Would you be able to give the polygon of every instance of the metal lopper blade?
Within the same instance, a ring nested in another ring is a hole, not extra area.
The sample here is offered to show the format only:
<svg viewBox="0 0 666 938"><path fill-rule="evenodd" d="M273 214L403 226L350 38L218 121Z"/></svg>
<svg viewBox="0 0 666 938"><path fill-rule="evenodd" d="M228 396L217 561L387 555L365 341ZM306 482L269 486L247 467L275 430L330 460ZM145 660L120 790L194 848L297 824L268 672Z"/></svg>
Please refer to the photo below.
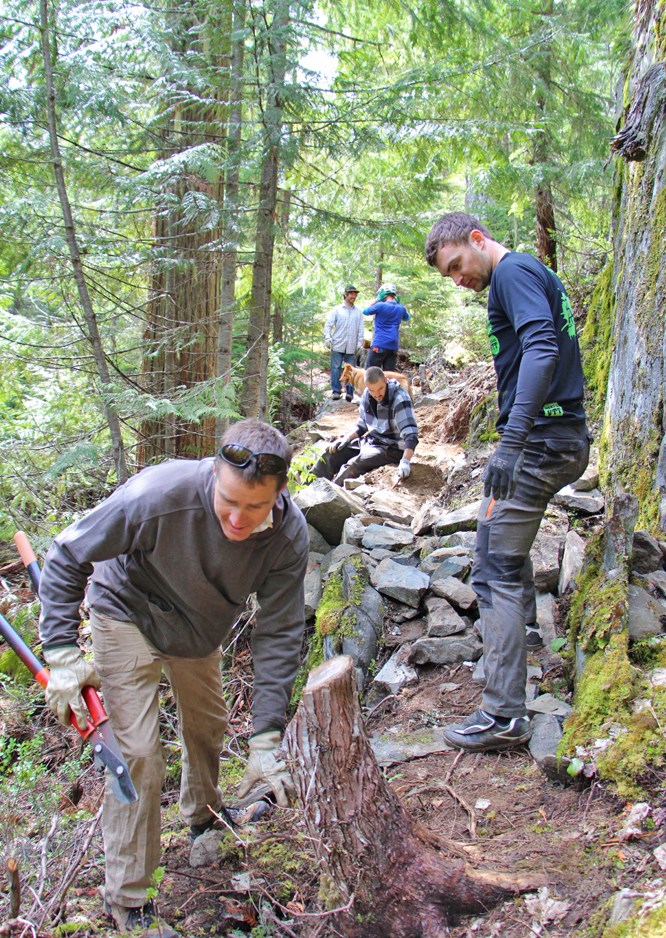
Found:
<svg viewBox="0 0 666 938"><path fill-rule="evenodd" d="M99 725L87 736L87 740L92 745L95 763L98 768L108 770L112 792L120 802L129 804L138 801L138 796L131 779L128 767L120 752L119 748L109 724L106 722Z"/></svg>

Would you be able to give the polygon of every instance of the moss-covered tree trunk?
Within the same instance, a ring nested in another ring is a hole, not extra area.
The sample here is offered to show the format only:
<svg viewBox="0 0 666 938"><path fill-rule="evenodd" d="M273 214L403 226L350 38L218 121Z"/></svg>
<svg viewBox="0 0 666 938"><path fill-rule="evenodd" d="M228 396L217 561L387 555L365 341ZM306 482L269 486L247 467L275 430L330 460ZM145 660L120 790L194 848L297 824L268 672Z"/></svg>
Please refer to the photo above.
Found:
<svg viewBox="0 0 666 938"><path fill-rule="evenodd" d="M638 526L657 532L666 530L666 459L664 403L666 380L666 186L666 6L658 0L636 0L632 56L625 88L625 107L621 129L612 145L616 155L617 182L613 226L613 270L607 302L614 307L612 342L602 444L602 467L606 492L613 493L620 489L635 494L639 500Z"/></svg>

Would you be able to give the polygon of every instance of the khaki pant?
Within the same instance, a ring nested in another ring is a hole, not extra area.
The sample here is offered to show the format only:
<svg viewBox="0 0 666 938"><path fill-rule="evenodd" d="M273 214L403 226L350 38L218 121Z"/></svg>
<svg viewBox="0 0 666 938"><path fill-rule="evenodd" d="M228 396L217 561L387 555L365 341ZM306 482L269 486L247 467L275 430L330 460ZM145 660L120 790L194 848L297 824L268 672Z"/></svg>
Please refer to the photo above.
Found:
<svg viewBox="0 0 666 938"><path fill-rule="evenodd" d="M222 694L219 649L204 659L182 659L164 655L148 642L133 623L116 620L90 610L95 663L102 682L104 701L116 739L127 762L132 780L139 797L135 804L122 804L113 796L107 783L103 811L103 828L106 868L105 896L108 902L128 907L143 906L151 878L160 861L160 799L165 767L159 729L159 685L162 670L168 675L176 701L181 740L183 745L179 811L186 825L201 823L211 816L206 805L216 808L223 802L218 786L219 760L228 721L227 709Z"/></svg>

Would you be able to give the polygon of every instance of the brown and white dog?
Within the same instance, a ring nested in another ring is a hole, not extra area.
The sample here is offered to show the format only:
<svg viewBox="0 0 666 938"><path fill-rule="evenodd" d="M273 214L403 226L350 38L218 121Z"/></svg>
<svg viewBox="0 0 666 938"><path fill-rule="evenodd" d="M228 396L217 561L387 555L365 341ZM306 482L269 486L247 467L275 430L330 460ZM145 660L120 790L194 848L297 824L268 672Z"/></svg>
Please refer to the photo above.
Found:
<svg viewBox="0 0 666 938"><path fill-rule="evenodd" d="M343 385L348 384L352 384L357 394L361 396L365 388L365 370L345 362L341 374L341 382ZM413 399L411 384L408 377L404 374L392 371L383 371L386 379L395 379L410 395Z"/></svg>

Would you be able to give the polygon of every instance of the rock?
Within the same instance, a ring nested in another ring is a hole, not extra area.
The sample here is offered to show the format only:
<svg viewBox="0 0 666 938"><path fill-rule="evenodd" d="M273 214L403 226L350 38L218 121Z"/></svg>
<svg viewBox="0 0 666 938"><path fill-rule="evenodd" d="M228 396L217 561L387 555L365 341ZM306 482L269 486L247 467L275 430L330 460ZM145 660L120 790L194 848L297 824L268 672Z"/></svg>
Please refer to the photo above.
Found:
<svg viewBox="0 0 666 938"><path fill-rule="evenodd" d="M644 833L643 822L647 820L651 812L651 808L649 804L645 802L637 802L630 809L624 824L619 833L619 839L626 842L633 839L637 839L642 837Z"/></svg>
<svg viewBox="0 0 666 938"><path fill-rule="evenodd" d="M441 517L443 509L441 507L429 502L423 505L415 514L411 522L411 528L415 535L419 536L432 530L436 521Z"/></svg>
<svg viewBox="0 0 666 938"><path fill-rule="evenodd" d="M307 527L310 540L310 550L315 553L324 554L329 553L332 549L332 545L328 543L321 533L315 528L308 523Z"/></svg>
<svg viewBox="0 0 666 938"><path fill-rule="evenodd" d="M427 591L429 584L429 577L421 571L416 568L405 566L387 558L381 562L371 574L372 585L381 593L416 608Z"/></svg>
<svg viewBox="0 0 666 938"><path fill-rule="evenodd" d="M663 569L663 555L658 541L654 538L646 531L642 530L634 532L632 544L631 571L638 574L648 574L658 570Z"/></svg>
<svg viewBox="0 0 666 938"><path fill-rule="evenodd" d="M460 547L442 547L434 550L425 556L419 565L420 569L429 574L431 574L440 567L441 563L450 558L464 557L471 562L471 552L464 548Z"/></svg>
<svg viewBox="0 0 666 938"><path fill-rule="evenodd" d="M570 485L566 486L553 496L552 501L555 504L580 513L586 515L598 514L604 510L605 502L604 497L598 489L593 489L588 492L581 492L577 491Z"/></svg>
<svg viewBox="0 0 666 938"><path fill-rule="evenodd" d="M536 596L537 614L537 621L540 627L543 639L544 646L548 647L557 636L555 628L557 613L557 603L552 593L541 593L537 592Z"/></svg>
<svg viewBox="0 0 666 938"><path fill-rule="evenodd" d="M342 536L342 532L345 520L352 515L363 512L363 505L361 501L340 487L325 479L319 478L295 495L293 500L303 512L309 524L319 531L329 544L339 544Z"/></svg>
<svg viewBox="0 0 666 938"><path fill-rule="evenodd" d="M308 561L304 582L305 600L305 618L308 619L314 617L323 592L321 570L321 565L324 555L319 553L309 552Z"/></svg>
<svg viewBox="0 0 666 938"><path fill-rule="evenodd" d="M419 618L404 622L399 624L392 621L384 637L384 643L386 647L395 647L407 643L411 643L420 638L424 637L426 629L424 620Z"/></svg>
<svg viewBox="0 0 666 938"><path fill-rule="evenodd" d="M536 589L544 593L557 593L561 562L566 536L564 531L558 531L556 525L543 521L530 552Z"/></svg>
<svg viewBox="0 0 666 938"><path fill-rule="evenodd" d="M634 641L663 634L666 620L666 603L652 596L641 587L629 584L628 589L629 617L628 628L630 639Z"/></svg>
<svg viewBox="0 0 666 938"><path fill-rule="evenodd" d="M653 851L653 855L658 865L661 869L666 871L666 843L656 847Z"/></svg>
<svg viewBox="0 0 666 938"><path fill-rule="evenodd" d="M430 586L435 591L437 583L450 577L455 577L463 580L471 568L472 564L471 557L464 555L459 555L447 558L438 565L430 577Z"/></svg>
<svg viewBox="0 0 666 938"><path fill-rule="evenodd" d="M608 927L612 928L631 917L637 905L637 900L644 898L642 892L638 892L628 889L623 889L614 895L611 911L608 921Z"/></svg>
<svg viewBox="0 0 666 938"><path fill-rule="evenodd" d="M208 866L220 858L221 852L220 842L225 833L219 830L210 829L195 839L191 847L190 852L189 865L194 868L200 868Z"/></svg>
<svg viewBox="0 0 666 938"><path fill-rule="evenodd" d="M455 607L464 611L468 611L476 608L477 602L476 594L472 588L455 577L444 577L431 580L431 589L434 594L447 600Z"/></svg>
<svg viewBox="0 0 666 938"><path fill-rule="evenodd" d="M418 408L435 406L445 400L451 399L456 395L453 389L447 387L443 389L425 394L421 399L414 404L414 409Z"/></svg>
<svg viewBox="0 0 666 938"><path fill-rule="evenodd" d="M466 531L460 530L444 536L440 537L440 545L443 547L462 547L468 550L473 554L476 543L476 530Z"/></svg>
<svg viewBox="0 0 666 938"><path fill-rule="evenodd" d="M362 545L367 551L377 548L393 549L392 548L408 546L412 545L415 540L415 536L410 529L402 529L376 524L371 524L363 530Z"/></svg>
<svg viewBox="0 0 666 938"><path fill-rule="evenodd" d="M383 694L397 694L404 687L418 682L418 675L416 671L409 663L410 644L403 644L397 649L375 677L372 683L372 688Z"/></svg>
<svg viewBox="0 0 666 938"><path fill-rule="evenodd" d="M440 515L439 519L434 523L434 531L439 535L443 535L459 531L463 531L476 530L478 511L482 500L478 500L458 510L444 513Z"/></svg>
<svg viewBox="0 0 666 938"><path fill-rule="evenodd" d="M370 738L370 744L377 760L380 765L388 765L410 760L434 753L449 751L453 748L444 740L443 733L444 727L434 727L409 733L405 733L401 728L396 727L395 733L388 731L380 735L375 735Z"/></svg>
<svg viewBox="0 0 666 938"><path fill-rule="evenodd" d="M429 596L425 601L427 612L427 636L432 637L442 637L464 632L467 625L446 599Z"/></svg>
<svg viewBox="0 0 666 938"><path fill-rule="evenodd" d="M352 556L359 556L361 552L360 548L350 545L340 545L324 556L321 562L321 570L322 582L324 582L331 576L341 571L343 565L346 560Z"/></svg>
<svg viewBox="0 0 666 938"><path fill-rule="evenodd" d="M558 717L564 718L572 712L572 707L564 701L548 693L540 695L530 702L527 706L528 713L533 714L539 713L544 714L551 714Z"/></svg>
<svg viewBox="0 0 666 938"><path fill-rule="evenodd" d="M468 628L465 632L458 635L448 637L434 638L426 637L413 643L410 654L410 661L416 664L453 664L468 660L475 660L482 654L482 643L474 629Z"/></svg>
<svg viewBox="0 0 666 938"><path fill-rule="evenodd" d="M575 492L588 492L597 488L599 484L599 472L596 465L590 463L581 477L570 485Z"/></svg>
<svg viewBox="0 0 666 938"><path fill-rule="evenodd" d="M566 770L569 760L559 760L557 756L557 749L562 736L562 728L560 720L553 713L537 713L531 718L532 736L529 742L529 747L531 755L548 776L556 780L566 780L568 776Z"/></svg>
<svg viewBox="0 0 666 938"><path fill-rule="evenodd" d="M666 687L666 668L660 667L662 668L656 668L649 672L648 677L650 684L654 687Z"/></svg>
<svg viewBox="0 0 666 938"><path fill-rule="evenodd" d="M419 510L419 502L401 487L395 490L374 490L366 503L366 509L376 516L383 517L408 525L412 522L415 515Z"/></svg>
<svg viewBox="0 0 666 938"><path fill-rule="evenodd" d="M559 587L558 591L561 596L573 588L575 579L581 570L584 558L585 543L578 533L572 529L566 535L564 552L562 560L562 564L559 577Z"/></svg>
<svg viewBox="0 0 666 938"><path fill-rule="evenodd" d="M353 515L345 519L343 526L341 538L341 544L351 545L360 548L366 528L358 516Z"/></svg>
<svg viewBox="0 0 666 938"><path fill-rule="evenodd" d="M648 574L642 575L638 574L646 587L651 594L660 596L666 598L666 570L656 570Z"/></svg>

